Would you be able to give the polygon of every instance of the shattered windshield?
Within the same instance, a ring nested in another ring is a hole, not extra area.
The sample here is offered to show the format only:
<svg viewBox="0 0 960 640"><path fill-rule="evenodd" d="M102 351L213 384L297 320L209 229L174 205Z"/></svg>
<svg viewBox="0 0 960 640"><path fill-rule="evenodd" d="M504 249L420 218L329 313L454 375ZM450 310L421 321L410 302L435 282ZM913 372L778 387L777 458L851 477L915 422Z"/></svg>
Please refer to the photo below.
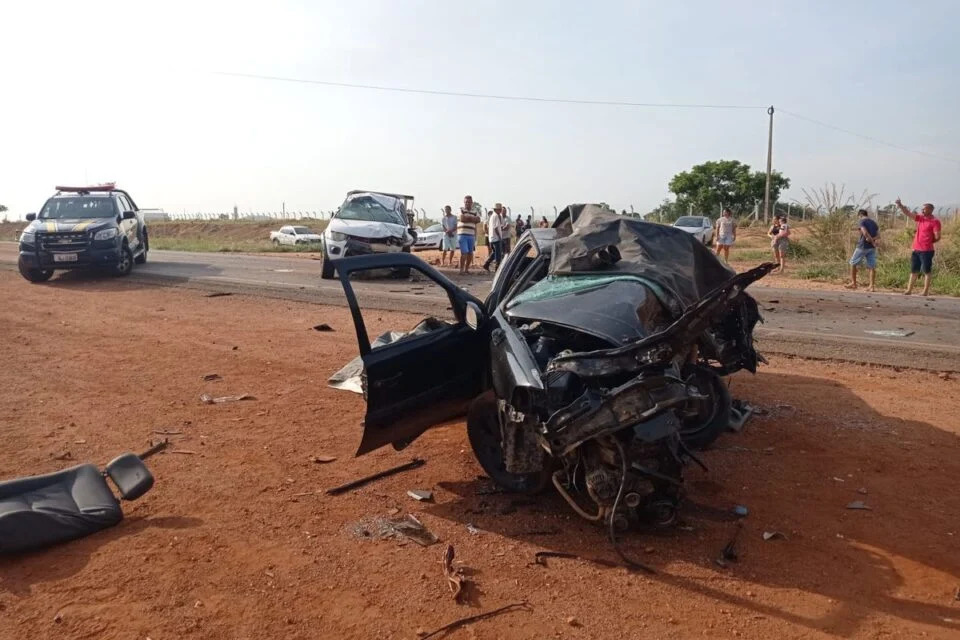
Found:
<svg viewBox="0 0 960 640"><path fill-rule="evenodd" d="M608 275L592 275L550 276L534 284L529 288L516 296L507 303L506 309L510 310L521 304L576 294L603 287L612 282L621 281L628 281L637 282L650 288L659 299L663 299L665 295L663 289L657 283L642 277L626 274L612 274Z"/></svg>
<svg viewBox="0 0 960 640"><path fill-rule="evenodd" d="M402 202L391 197L369 194L363 194L348 198L341 207L336 217L345 220L367 221L406 225Z"/></svg>
<svg viewBox="0 0 960 640"><path fill-rule="evenodd" d="M38 217L42 219L57 219L108 218L113 217L117 214L112 197L90 197L76 196L78 197L51 198L43 207Z"/></svg>

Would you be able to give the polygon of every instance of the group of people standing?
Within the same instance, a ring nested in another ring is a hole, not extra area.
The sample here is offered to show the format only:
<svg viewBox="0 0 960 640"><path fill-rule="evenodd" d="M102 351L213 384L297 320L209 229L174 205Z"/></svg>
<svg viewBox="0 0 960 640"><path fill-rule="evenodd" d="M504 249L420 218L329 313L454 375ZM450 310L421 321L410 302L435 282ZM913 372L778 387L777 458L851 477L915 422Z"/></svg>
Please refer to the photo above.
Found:
<svg viewBox="0 0 960 640"><path fill-rule="evenodd" d="M911 273L904 294L910 295L919 276L923 275L922 295L929 295L935 246L941 237L941 221L934 216L934 206L929 203L924 204L920 214L915 213L905 206L899 198L894 202L901 213L915 221L916 227L911 256ZM855 290L858 286L858 268L865 266L868 272L868 291L874 292L878 251L880 240L879 224L870 218L868 210L860 208L859 213L857 244L849 261L851 281L847 288ZM773 273L781 272L785 269L786 255L790 245L790 228L786 216L777 215L767 234L770 239L774 260L779 266ZM715 247L717 256L721 255L729 262L729 249L736 242L737 224L730 209L724 209L715 226Z"/></svg>
<svg viewBox="0 0 960 640"><path fill-rule="evenodd" d="M519 238L532 224L532 216L528 215L525 222L519 214L515 221L511 221L508 212L501 203L496 203L493 209L487 212L487 217L484 221L480 206L474 203L472 196L466 195L458 216L454 215L450 206L445 206L441 225L444 234L441 243L441 266L448 264L452 267L456 250L460 252L458 270L460 274L468 273L473 263L477 245L477 237L484 225L488 250L488 256L481 268L488 272L492 263L498 265L510 251L512 234ZM537 226L543 228L550 227L546 217L542 217Z"/></svg>

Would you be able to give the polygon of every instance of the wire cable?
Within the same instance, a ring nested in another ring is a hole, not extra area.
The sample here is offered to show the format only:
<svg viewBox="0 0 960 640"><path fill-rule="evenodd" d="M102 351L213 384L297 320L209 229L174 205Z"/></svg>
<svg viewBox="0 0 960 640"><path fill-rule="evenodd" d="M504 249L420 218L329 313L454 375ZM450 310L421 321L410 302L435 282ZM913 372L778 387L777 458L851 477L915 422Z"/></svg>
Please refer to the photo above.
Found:
<svg viewBox="0 0 960 640"><path fill-rule="evenodd" d="M686 103L648 103L640 102L553 98L533 96L523 96L465 92L350 83L233 72L213 71L215 75L231 77L346 88L441 96L473 98L496 100L545 103L653 108L719 109L743 109L750 110L767 108L753 105L706 104Z"/></svg>
<svg viewBox="0 0 960 640"><path fill-rule="evenodd" d="M960 165L960 160L951 157L943 156L905 147L876 138L849 130L790 111L779 107L777 112L826 128L869 141L878 144L903 151L953 163Z"/></svg>

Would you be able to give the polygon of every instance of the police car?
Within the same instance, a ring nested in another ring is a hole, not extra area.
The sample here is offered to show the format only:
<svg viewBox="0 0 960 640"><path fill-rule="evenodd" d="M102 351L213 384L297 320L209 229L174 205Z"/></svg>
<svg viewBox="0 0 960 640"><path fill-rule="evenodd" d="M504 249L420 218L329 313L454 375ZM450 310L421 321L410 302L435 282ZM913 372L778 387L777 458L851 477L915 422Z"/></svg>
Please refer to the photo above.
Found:
<svg viewBox="0 0 960 640"><path fill-rule="evenodd" d="M56 187L57 193L47 200L38 214L32 213L25 216L29 223L20 236L18 265L21 275L30 282L44 282L50 279L56 270L69 269L102 269L121 276L130 274L134 265L146 263L149 244L147 228L140 210L127 192L116 188L115 182L89 187Z"/></svg>

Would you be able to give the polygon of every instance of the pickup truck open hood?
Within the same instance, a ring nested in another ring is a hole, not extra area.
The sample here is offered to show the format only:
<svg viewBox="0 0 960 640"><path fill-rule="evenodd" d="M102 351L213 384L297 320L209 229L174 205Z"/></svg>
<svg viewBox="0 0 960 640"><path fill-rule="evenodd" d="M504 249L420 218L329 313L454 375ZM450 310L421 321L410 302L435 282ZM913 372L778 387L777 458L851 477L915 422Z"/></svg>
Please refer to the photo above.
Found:
<svg viewBox="0 0 960 640"><path fill-rule="evenodd" d="M406 227L399 224L387 223L371 221L349 220L334 218L329 224L327 228L329 231L342 233L362 238L377 239L391 237L403 238L406 231Z"/></svg>

